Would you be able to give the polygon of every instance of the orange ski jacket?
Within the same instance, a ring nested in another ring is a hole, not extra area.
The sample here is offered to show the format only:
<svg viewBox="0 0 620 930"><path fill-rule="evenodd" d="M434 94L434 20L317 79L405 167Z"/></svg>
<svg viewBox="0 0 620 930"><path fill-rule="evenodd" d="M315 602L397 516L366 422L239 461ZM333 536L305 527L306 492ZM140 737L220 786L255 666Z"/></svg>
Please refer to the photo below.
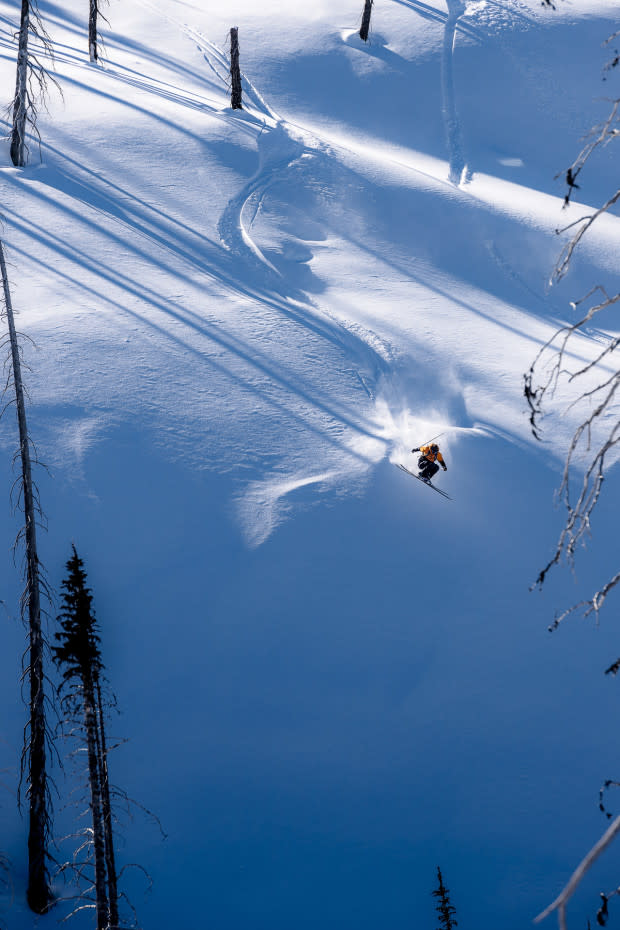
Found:
<svg viewBox="0 0 620 930"><path fill-rule="evenodd" d="M428 461L433 462L437 460L440 464L446 466L442 455L440 451L436 453L432 452L431 444L430 445L420 447L419 451Z"/></svg>

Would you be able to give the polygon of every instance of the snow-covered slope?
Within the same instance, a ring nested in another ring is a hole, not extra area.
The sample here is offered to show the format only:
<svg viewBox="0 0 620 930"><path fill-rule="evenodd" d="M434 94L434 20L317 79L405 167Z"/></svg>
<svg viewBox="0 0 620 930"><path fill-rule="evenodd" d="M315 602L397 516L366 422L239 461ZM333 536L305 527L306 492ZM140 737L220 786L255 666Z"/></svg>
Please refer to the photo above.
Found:
<svg viewBox="0 0 620 930"><path fill-rule="evenodd" d="M606 111L599 71L620 4L576 2L546 11L536 2L472 2L459 22L453 62L454 94L470 179L458 188L449 183L440 68L446 15L444 3L401 0L375 6L370 44L355 35L362 3L202 2L127 0L110 3L102 64L88 64L84 2L42 2L63 96L52 92L28 169L13 169L3 142L0 171L4 242L29 365L30 427L49 470L38 477L49 529L40 542L50 582L57 591L72 541L86 562L103 634L109 676L123 712L118 733L131 738L111 762L115 779L163 820L166 842L148 824L128 826L122 860L142 862L155 878L150 898L131 887L142 926L205 925L224 928L431 926L435 866L441 864L463 927L521 929L544 906L604 824L595 808L599 783L617 774L611 684L599 672L617 651L611 621L595 632L576 624L555 638L545 632L554 608L574 599L558 579L542 597L527 593L562 519L550 506L563 446L576 418L559 403L543 447L530 438L521 376L575 299L600 279L617 288L618 219L608 216L578 255L569 279L549 293L546 284L560 246L555 230L582 215L583 204L562 212L562 184L553 177L572 159L583 133ZM5 503L0 595L7 608L2 659L3 841L13 863L17 895L6 919L11 928L35 925L23 902L24 828L12 805L23 720L16 673L23 636L16 618L20 582L9 551L18 523L8 504L15 427L9 414L2 420L0 474ZM448 504L392 467L437 432L450 468L441 483L456 499ZM240 28L245 107L229 109L225 36L233 24ZM2 87L13 86L16 4L0 2ZM605 151L581 198L596 204L614 185L614 151ZM618 883L605 864L574 907L584 924L600 887ZM584 589L601 581L613 553L601 551L579 570ZM590 359L606 335L596 331L574 342L577 355ZM596 529L602 542L613 537L613 522L602 512ZM606 493L610 513L618 493L611 481Z"/></svg>

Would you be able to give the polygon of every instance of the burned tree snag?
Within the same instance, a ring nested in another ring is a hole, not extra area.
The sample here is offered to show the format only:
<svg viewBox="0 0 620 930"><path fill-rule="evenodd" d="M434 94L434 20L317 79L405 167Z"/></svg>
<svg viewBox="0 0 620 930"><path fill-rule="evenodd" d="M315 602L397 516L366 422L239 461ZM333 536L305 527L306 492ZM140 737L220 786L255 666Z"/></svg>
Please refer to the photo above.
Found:
<svg viewBox="0 0 620 930"><path fill-rule="evenodd" d="M16 76L16 86L13 106L10 154L14 166L23 167L26 163L26 144L25 140L28 104L28 43L30 32L30 5L29 0L22 0L20 26L18 42L18 50Z"/></svg>
<svg viewBox="0 0 620 930"><path fill-rule="evenodd" d="M98 40L97 25L99 7L98 0L90 0L89 9L89 58L91 62L96 62L98 59L98 49L97 44Z"/></svg>
<svg viewBox="0 0 620 930"><path fill-rule="evenodd" d="M369 32L373 0L365 0L364 7L359 35L363 41L368 41Z"/></svg>
<svg viewBox="0 0 620 930"><path fill-rule="evenodd" d="M230 31L231 53L231 63L230 67L231 81L231 105L232 109L242 109L242 91L241 76L239 62L239 52L238 27L232 27Z"/></svg>
<svg viewBox="0 0 620 930"><path fill-rule="evenodd" d="M0 241L0 264L4 293L5 312L9 333L10 355L19 434L19 446L21 462L21 484L24 525L17 539L24 541L26 558L25 563L26 586L22 599L22 613L29 633L28 662L26 672L29 682L30 713L23 759L27 772L27 793L29 804L28 856L29 860L27 899L31 910L38 914L45 914L51 902L47 864L47 845L49 828L48 791L46 768L46 731L43 657L45 645L41 619L41 582L36 535L38 506L36 490L33 482L30 449L31 442L27 425L25 406L25 393L22 379L20 349L18 344L3 246Z"/></svg>
<svg viewBox="0 0 620 930"><path fill-rule="evenodd" d="M110 924L110 928L116 928L119 924L118 899L118 878L116 866L113 830L113 819L111 803L108 763L107 758L108 754L100 676L96 676L95 684L98 718L98 727L100 742L100 774L102 811L108 895Z"/></svg>
<svg viewBox="0 0 620 930"><path fill-rule="evenodd" d="M15 93L10 105L11 115L10 150L11 160L16 167L25 167L28 159L28 148L26 137L28 129L40 141L40 135L37 126L38 106L41 101L45 102L50 83L60 90L59 84L43 64L43 55L53 62L53 48L50 38L43 25L36 0L21 0L20 28L17 34L18 42Z"/></svg>
<svg viewBox="0 0 620 930"><path fill-rule="evenodd" d="M91 63L96 63L100 57L100 51L103 44L100 33L100 19L109 25L109 23L102 11L102 6L105 0L89 0L89 22L88 31L89 59Z"/></svg>
<svg viewBox="0 0 620 930"><path fill-rule="evenodd" d="M90 670L85 670L82 677L84 726L86 737L92 821L92 830L94 858L97 930L107 930L111 922L110 918L106 876L107 872L106 861L105 834L103 820L103 808L97 707L95 701L95 687Z"/></svg>

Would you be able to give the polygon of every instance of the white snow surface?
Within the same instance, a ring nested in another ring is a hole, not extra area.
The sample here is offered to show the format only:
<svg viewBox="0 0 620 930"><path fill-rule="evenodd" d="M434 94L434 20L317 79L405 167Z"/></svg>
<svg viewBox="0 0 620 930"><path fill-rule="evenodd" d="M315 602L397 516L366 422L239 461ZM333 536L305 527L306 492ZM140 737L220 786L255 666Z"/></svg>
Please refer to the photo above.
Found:
<svg viewBox="0 0 620 930"><path fill-rule="evenodd" d="M48 529L39 536L43 561L56 597L73 541L90 574L110 682L124 714L113 726L129 739L111 763L118 783L161 817L168 840L146 823L125 827L121 861L140 861L155 878L149 898L132 885L140 926L399 928L430 925L437 863L453 892L461 927L520 929L550 900L604 825L596 806L599 783L618 774L612 729L615 692L602 671L618 652L612 607L600 630L576 623L547 640L552 613L607 579L617 490L612 468L594 538L573 586L561 572L541 596L527 593L562 524L552 500L566 446L581 414L563 394L549 411L542 445L531 434L522 388L524 372L559 325L574 318L568 304L599 282L617 292L620 219L609 214L591 231L560 286L547 285L568 226L616 189L615 152L607 147L566 211L561 173L617 92L615 72L600 83L620 2L568 0L552 12L535 0L471 2L457 26L453 63L455 99L469 175L458 188L449 182L440 82L445 3L402 0L374 6L370 43L357 37L362 2L111 0L101 63L88 63L85 2L40 0L41 13L55 48L55 78L26 169L12 167L6 139L0 151L2 227L27 368L30 428L45 470L38 477ZM13 799L25 711L18 698L20 565L10 555L20 516L10 508L15 426L9 409L2 421L5 552L0 593L6 612L2 674L2 847L11 858L15 895L3 901L7 927L52 926L62 907L37 923L24 906L25 821L16 816ZM456 500L447 503L390 466L415 463L410 449L437 434L450 469L440 483ZM0 2L0 56L6 103L13 85L18 3ZM230 110L226 40L232 24L240 29L244 110ZM571 355L587 364L618 326L610 316L572 342ZM603 867L574 905L576 926L594 914L598 891L618 884L614 870ZM60 825L70 816L57 800Z"/></svg>

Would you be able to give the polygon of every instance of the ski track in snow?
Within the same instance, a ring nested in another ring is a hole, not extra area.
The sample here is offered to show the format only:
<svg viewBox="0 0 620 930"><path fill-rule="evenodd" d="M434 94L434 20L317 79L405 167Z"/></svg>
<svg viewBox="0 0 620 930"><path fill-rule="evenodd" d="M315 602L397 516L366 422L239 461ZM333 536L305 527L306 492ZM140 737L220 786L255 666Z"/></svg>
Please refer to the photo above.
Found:
<svg viewBox="0 0 620 930"><path fill-rule="evenodd" d="M218 223L218 228L223 244L231 251L248 262L257 262L262 265L270 285L279 292L284 299L293 300L299 306L304 306L311 314L324 315L307 293L294 292L287 288L280 272L265 256L251 234L251 229L269 188L307 157L329 157L329 150L316 136L301 127L293 127L271 108L243 71L242 78L246 103L250 99L250 108L243 111L231 112L230 118L247 123L247 114L258 113L257 144L259 163L254 175L235 197L230 200ZM342 346L354 356L362 354L365 366L374 374L375 381L386 374L385 354L376 350L377 336L371 333L365 338L358 329L344 329L342 322L330 316L330 324L343 333ZM222 71L227 64L224 53L196 31L183 26L184 31L197 43L211 69L223 79ZM252 215L248 222L244 219L247 213Z"/></svg>
<svg viewBox="0 0 620 930"><path fill-rule="evenodd" d="M306 158L334 158L334 150L315 133L298 124L293 126L282 119L270 106L242 71L245 110L231 112L230 118L253 128L256 133L259 164L255 174L228 204L218 222L218 231L225 247L261 272L270 288L313 315L325 316L308 294L291 292L278 269L266 257L252 235L252 226L270 188ZM377 436L392 462L409 455L409 450L398 437L436 429L436 422L428 422L404 412L404 422L397 423L384 402L378 402L380 396L397 398L397 407L402 403L394 348L386 344L382 337L353 322L347 323L328 314L331 332L341 334L343 348L350 357L360 359L355 373L374 408ZM239 500L237 507L247 542L253 546L262 543L289 511L285 500L294 490L315 484L327 484L345 476L337 468L319 476L298 476L264 480L251 485ZM179 24L180 28L197 44L212 72L225 84L227 61L224 53L197 31ZM377 455L376 445L360 437L357 444L375 461L386 453ZM442 17L451 36L460 23L464 5L456 18ZM461 427L451 432L476 433L476 428ZM478 31L465 27L464 32L480 37ZM450 100L455 110L454 93Z"/></svg>
<svg viewBox="0 0 620 930"><path fill-rule="evenodd" d="M262 293L269 296L269 302L279 300L283 309L297 316L302 315L319 336L341 350L343 358L357 361L353 372L370 404L369 414L358 411L359 426L349 443L353 458L374 462L383 457L386 440L373 425L373 412L379 384L388 380L392 351L379 336L354 323L347 324L319 307L306 292L293 289L280 272L266 256L252 234L252 227L270 187L309 158L330 158L329 150L310 132L290 125L273 110L246 74L242 71L244 110L238 111L226 110L225 119L252 134L256 141L258 160L256 172L234 197L230 198L216 226L224 248L251 269ZM262 543L289 511L283 501L294 491L314 484L333 485L349 481L352 459L348 455L340 466L324 472L318 477L299 474L253 482L239 496L237 510L246 540L251 547ZM213 75L224 87L228 87L228 61L225 53L201 33L178 20L164 17L196 45ZM203 97L201 107L220 119L223 114L214 103ZM339 413L333 403L335 415L349 421L352 412L343 410ZM143 6L162 15L149 0L139 0ZM234 292L236 282L232 278L228 284Z"/></svg>
<svg viewBox="0 0 620 930"><path fill-rule="evenodd" d="M32 367L34 435L46 457L55 450L47 563L56 577L68 540L74 538L92 568L111 668L127 711L129 784L119 767L119 783L134 787L170 829L166 852L133 825L118 866L127 858L145 863L156 879L143 919L153 930L178 925L288 927L306 901L308 925L337 929L355 921L381 927L390 899L391 923L403 927L430 924L429 850L439 848L462 890L463 926L524 928L544 885L552 887L588 838L592 819L564 817L576 784L585 785L600 765L610 723L600 707L600 674L583 669L584 627L545 647L540 597L532 607L526 598L535 547L555 529L547 512L554 476L544 473L555 451L547 444L536 459L520 394L520 375L561 316L560 297L548 300L540 283L559 201L540 190L519 142L532 97L506 113L507 156L524 154L523 171L479 172L470 184L449 184L439 99L441 31L454 30L458 45L483 46L493 29L498 36L522 0L468 2L465 14L451 22L437 0L394 0L374 13L426 18L438 36L433 57L399 71L398 57L367 50L377 68L345 85L348 99L360 88L371 92L365 113L323 109L328 93L356 55L364 54L325 1L311 10L306 38L319 22L318 40L304 61L276 65L303 74L289 99L308 91L308 108L272 107L244 76L245 111L226 107L227 56L198 31L162 13L157 0L138 0L150 16L148 27L133 44L131 29L110 38L111 56L95 69L80 52L77 0L58 67L66 67L66 113L42 135L49 164L0 174L18 303L43 350ZM439 476L455 502L446 506L390 463L412 465L411 448L434 437L443 445L449 473ZM24 899L24 830L20 820L3 834L3 851L15 857L17 901L4 921L19 930L33 929ZM12 740L10 765L17 764L23 713L12 710L8 686L5 727ZM173 10L201 25L217 6L177 0ZM394 114L374 122L372 111L390 82ZM433 105L438 143L427 150L421 120ZM454 60L454 111L471 86ZM609 268L615 263L620 237L600 233ZM130 1L110 11L140 24ZM4 650L7 684L17 666L9 645ZM471 132L471 164L485 151ZM494 73L481 67L475 78L490 87ZM613 553L613 507L604 541ZM616 646L597 635L597 656ZM45 4L63 26L63 4ZM0 593L10 604L12 568ZM194 892L206 873L207 902ZM304 515L317 502L347 500ZM592 330L598 345L608 345L609 334ZM587 360L585 339L572 346ZM583 752L574 734L590 739Z"/></svg>
<svg viewBox="0 0 620 930"><path fill-rule="evenodd" d="M400 386L401 376L408 363L385 337L356 322L339 317L322 307L303 289L295 289L265 252L252 230L271 189L297 171L303 178L304 167L339 158L333 143L315 130L285 121L268 104L246 74L242 74L245 109L240 111L223 110L217 100L154 78L145 79L121 63L102 62L102 70L111 77L139 88L154 89L166 99L191 106L240 129L255 140L258 163L255 173L227 203L216 224L222 247L251 272L257 295L276 312L298 320L356 364L350 370L363 391L369 407L352 415L351 410L318 394L308 398L329 410L330 415L348 422L356 435L351 451L367 461L367 467L385 456L403 455L399 437L416 430L427 421L405 414L404 422L397 423L407 385ZM344 480L352 463L345 461L341 468L322 470L319 478L298 474L277 479L269 478L260 486L252 485L246 493L252 505L241 503L239 509L251 525L246 535L255 543L266 538L257 515L262 506L265 526L274 527L286 510L276 500L308 485ZM141 5L161 16L197 46L217 84L226 88L228 64L226 54L198 31L162 13L148 0L140 0ZM405 4L443 24L445 31L444 54L452 54L457 31L479 42L485 37L481 30L464 20L468 12L463 4L453 2L449 14L410 0ZM406 169L427 176L431 182L447 186L446 164L409 152ZM142 212L133 207L132 229L148 241L158 237L147 217L158 212L156 207L146 203ZM537 296L503 258L495 243L488 244L494 263L530 296ZM454 90L451 79L444 89L446 106L453 116L447 134L454 154L459 155L453 132L458 131ZM69 48L61 47L56 58L68 64L93 67ZM207 333L207 325L188 310L177 309L177 316ZM220 271L228 289L248 298L248 288ZM335 146L350 154L361 154L364 145L338 140ZM386 164L404 164L387 149L372 154ZM246 360L261 367L260 352L247 346ZM295 384L295 375L282 369L281 385ZM145 289L153 304L166 311L155 290ZM393 416L380 399L393 398L396 404ZM193 262L201 247L196 235L194 255L187 251L186 257ZM480 196L467 186L460 190L467 195ZM183 248L165 243L183 258Z"/></svg>
<svg viewBox="0 0 620 930"><path fill-rule="evenodd" d="M325 314L307 293L294 291L285 282L280 271L266 258L257 242L252 237L251 229L270 187L284 178L291 169L303 164L306 158L330 158L330 149L312 133L302 127L293 126L279 116L268 104L246 74L242 71L245 107L243 111L231 111L229 119L240 121L247 125L248 120L258 115L258 121L251 124L257 135L258 166L254 175L235 197L231 198L218 223L219 235L225 247L247 262L260 265L270 287L278 292L283 299L291 301L311 314L325 318ZM340 343L348 355L359 358L367 377L355 370L369 398L374 398L374 391L368 387L368 377L375 383L389 372L386 364L392 352L384 347L376 334L363 332L361 327L352 325L345 328L341 320L329 315L329 325L342 335ZM221 50L195 30L183 26L183 31L197 43L211 69L223 80L227 61Z"/></svg>
<svg viewBox="0 0 620 930"><path fill-rule="evenodd" d="M327 147L311 133L301 127L293 127L272 109L247 75L241 71L245 108L240 111L226 110L226 119L242 127L256 138L258 161L257 171L236 196L230 199L217 225L224 247L249 264L262 268L266 285L284 300L320 319L327 316L306 293L292 291L283 280L281 273L265 256L250 231L269 188L308 156L329 157ZM359 357L365 375L358 374L365 391L372 397L374 393L367 388L369 377L375 382L387 374L386 359L391 353L382 348L382 340L374 333L363 334L360 326L345 327L341 321L328 314L330 328L341 331L341 339L337 340L347 354ZM228 61L225 53L201 33L178 20L165 16L167 20L197 45L211 71L224 86L228 86ZM159 15L163 15L150 0L140 0L140 4ZM246 214L251 214L251 219L246 221Z"/></svg>

